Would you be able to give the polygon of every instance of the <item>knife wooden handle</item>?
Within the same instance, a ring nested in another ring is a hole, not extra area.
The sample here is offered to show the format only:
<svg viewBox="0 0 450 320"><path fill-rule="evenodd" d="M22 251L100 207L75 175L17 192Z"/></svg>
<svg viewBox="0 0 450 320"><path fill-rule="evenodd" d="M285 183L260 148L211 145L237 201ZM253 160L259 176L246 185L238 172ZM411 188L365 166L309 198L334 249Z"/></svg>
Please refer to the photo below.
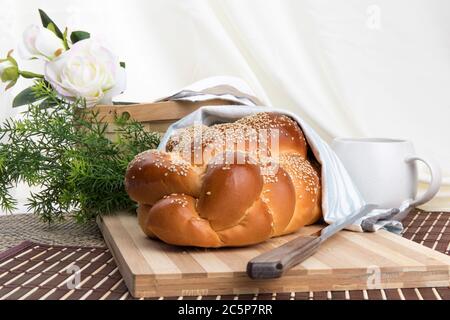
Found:
<svg viewBox="0 0 450 320"><path fill-rule="evenodd" d="M292 240L277 248L260 255L249 261L247 265L247 273L250 278L255 279L268 279L281 277L282 274L294 266L311 256L319 247L322 239L318 236L303 236Z"/></svg>

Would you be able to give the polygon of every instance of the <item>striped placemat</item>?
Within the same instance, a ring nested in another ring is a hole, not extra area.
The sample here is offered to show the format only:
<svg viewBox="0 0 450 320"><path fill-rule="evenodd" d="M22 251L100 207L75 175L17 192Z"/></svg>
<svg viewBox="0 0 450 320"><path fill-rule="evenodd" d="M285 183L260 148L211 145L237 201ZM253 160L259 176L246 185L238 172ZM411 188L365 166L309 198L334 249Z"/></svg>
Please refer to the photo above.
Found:
<svg viewBox="0 0 450 320"><path fill-rule="evenodd" d="M39 244L32 242L24 242L0 254L0 300L7 299L15 300L20 299L50 299L54 300L65 299L75 300L94 299L118 300L133 299L128 291L109 250L103 247L83 247ZM348 291L308 292L295 292L247 295L175 297L161 297L157 299L175 299L198 300L202 299L245 300L345 300L402 299L411 300L450 300L450 288L413 288L407 289L366 290ZM434 213L418 211L409 215L405 223L405 230L403 236L416 242L444 253L449 254L450 248L450 213Z"/></svg>

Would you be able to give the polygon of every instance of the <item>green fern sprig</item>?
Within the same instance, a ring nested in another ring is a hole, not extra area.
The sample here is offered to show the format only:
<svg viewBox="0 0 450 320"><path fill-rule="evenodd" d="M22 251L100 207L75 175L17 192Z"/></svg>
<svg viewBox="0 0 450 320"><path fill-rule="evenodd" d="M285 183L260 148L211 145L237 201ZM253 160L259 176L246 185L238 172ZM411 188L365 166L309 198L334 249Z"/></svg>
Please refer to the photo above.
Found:
<svg viewBox="0 0 450 320"><path fill-rule="evenodd" d="M107 126L96 113L86 108L83 101L70 102L62 100L43 80L39 80L33 88L34 93L42 98L41 102L29 105L21 120L7 119L0 127L0 207L6 211L13 211L18 202L11 196L11 189L21 182L34 186L39 186L40 190L30 195L27 205L29 209L41 217L43 221L51 222L64 219L69 213L82 223L99 215L112 213L119 210L132 210L135 206L124 190L124 175L129 162L140 152L157 147L159 140L159 134L146 132L141 124L124 117L116 117L115 122L115 139L110 140L105 135Z"/></svg>

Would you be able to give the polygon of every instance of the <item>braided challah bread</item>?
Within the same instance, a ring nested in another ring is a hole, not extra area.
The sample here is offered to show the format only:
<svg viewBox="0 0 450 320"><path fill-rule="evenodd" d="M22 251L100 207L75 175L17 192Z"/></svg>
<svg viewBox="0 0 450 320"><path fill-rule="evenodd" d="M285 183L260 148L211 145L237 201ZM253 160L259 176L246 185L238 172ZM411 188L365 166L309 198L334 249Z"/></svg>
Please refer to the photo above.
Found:
<svg viewBox="0 0 450 320"><path fill-rule="evenodd" d="M234 122L209 126L195 126L180 130L167 142L166 151L150 150L140 154L129 164L125 180L126 189L131 199L139 203L138 212L139 224L146 235L158 238L169 244L202 247L242 246L258 243L273 237L297 231L301 227L316 222L321 216L320 168L313 158L308 159L308 146L302 131L296 122L286 116L273 113L259 113Z"/></svg>

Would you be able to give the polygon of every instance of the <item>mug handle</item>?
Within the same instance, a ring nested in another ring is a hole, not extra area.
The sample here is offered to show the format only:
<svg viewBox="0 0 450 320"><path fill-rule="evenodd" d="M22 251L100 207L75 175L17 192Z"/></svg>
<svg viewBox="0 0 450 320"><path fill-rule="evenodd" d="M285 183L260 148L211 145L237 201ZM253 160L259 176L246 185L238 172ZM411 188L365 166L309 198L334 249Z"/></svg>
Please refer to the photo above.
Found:
<svg viewBox="0 0 450 320"><path fill-rule="evenodd" d="M424 163L428 168L430 172L431 176L431 180L428 188L424 194L418 198L414 199L409 205L413 207L421 205L429 201L436 195L440 188L442 180L442 176L440 167L438 163L433 159L425 157L413 156L405 158L405 162L410 163L414 161L420 161Z"/></svg>

